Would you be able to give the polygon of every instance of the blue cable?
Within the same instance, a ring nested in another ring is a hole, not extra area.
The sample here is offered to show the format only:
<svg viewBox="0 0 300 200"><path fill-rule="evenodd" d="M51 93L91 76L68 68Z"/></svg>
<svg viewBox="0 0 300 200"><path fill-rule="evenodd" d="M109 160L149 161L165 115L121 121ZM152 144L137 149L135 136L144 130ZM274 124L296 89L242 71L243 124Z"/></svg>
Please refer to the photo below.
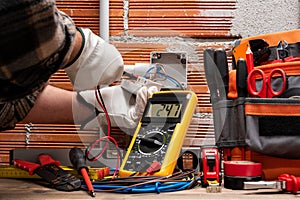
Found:
<svg viewBox="0 0 300 200"><path fill-rule="evenodd" d="M104 192L107 190L117 189L121 189L114 192L123 193L151 193L156 192L154 193L169 192L178 191L186 189L194 183L194 181L189 181L191 182L171 182L165 183L157 182L152 184L148 184L132 187L123 186L117 185L119 186L113 185L102 185L93 184L95 190L101 191ZM84 187L86 187L86 185L81 185Z"/></svg>
<svg viewBox="0 0 300 200"><path fill-rule="evenodd" d="M164 77L165 78L166 78L175 85L181 89L184 89L180 83L175 79L165 74L160 72L162 68L160 67L162 66L157 65L153 67L151 67L148 69L143 77L146 78L147 78L147 74L156 67L157 69L156 75L157 74L158 74Z"/></svg>
<svg viewBox="0 0 300 200"><path fill-rule="evenodd" d="M173 78L169 76L162 73L158 72L158 74L165 77L166 78L175 85L181 89L183 89L183 88L180 83Z"/></svg>

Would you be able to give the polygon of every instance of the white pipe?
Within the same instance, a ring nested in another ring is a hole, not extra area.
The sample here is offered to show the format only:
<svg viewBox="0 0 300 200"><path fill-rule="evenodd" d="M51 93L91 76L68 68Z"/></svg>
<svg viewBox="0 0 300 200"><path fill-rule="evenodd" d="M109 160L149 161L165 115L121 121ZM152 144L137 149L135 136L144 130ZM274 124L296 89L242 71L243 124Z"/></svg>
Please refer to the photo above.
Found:
<svg viewBox="0 0 300 200"><path fill-rule="evenodd" d="M109 40L109 0L100 0L100 25L99 23L100 31L100 37L106 41L108 42Z"/></svg>

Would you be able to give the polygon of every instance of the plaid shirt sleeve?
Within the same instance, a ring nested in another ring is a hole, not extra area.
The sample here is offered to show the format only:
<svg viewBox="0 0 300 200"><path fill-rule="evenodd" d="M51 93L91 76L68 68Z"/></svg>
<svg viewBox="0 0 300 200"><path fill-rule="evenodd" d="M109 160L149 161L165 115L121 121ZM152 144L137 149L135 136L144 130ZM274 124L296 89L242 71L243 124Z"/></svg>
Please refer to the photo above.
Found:
<svg viewBox="0 0 300 200"><path fill-rule="evenodd" d="M37 0L33 1L27 0L1 0L0 7L0 98L0 103L24 97L29 94L43 87L53 73L66 65L73 49L74 45L76 29L75 25L71 18L56 8L55 0Z"/></svg>

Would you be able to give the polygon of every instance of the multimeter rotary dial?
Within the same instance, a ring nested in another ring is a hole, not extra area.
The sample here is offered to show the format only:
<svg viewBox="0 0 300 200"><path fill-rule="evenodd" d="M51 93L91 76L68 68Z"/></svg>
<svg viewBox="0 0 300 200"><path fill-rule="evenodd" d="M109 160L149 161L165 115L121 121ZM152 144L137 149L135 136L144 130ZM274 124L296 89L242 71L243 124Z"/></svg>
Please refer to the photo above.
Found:
<svg viewBox="0 0 300 200"><path fill-rule="evenodd" d="M167 125L163 127L157 127L147 126L140 129L138 133L133 146L127 159L124 169L129 170L134 170L138 172L145 172L154 161L161 163L163 162L166 153L172 136L173 130L174 125Z"/></svg>
<svg viewBox="0 0 300 200"><path fill-rule="evenodd" d="M150 154L154 154L162 149L166 144L166 133L165 131L160 129L161 130L150 130L145 133L145 135L144 135L138 139L138 151L142 154L148 155Z"/></svg>

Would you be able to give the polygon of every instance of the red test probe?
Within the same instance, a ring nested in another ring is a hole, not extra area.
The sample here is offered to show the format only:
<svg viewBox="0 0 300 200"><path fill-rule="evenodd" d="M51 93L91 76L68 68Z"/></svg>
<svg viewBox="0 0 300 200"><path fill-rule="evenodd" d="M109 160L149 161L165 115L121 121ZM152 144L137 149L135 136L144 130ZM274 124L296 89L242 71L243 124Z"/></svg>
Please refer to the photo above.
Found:
<svg viewBox="0 0 300 200"><path fill-rule="evenodd" d="M77 148L72 148L69 153L69 158L71 162L78 172L80 174L81 174L87 186L88 192L90 196L95 197L96 195L96 193L94 191L94 189L89 176L88 173L88 167L86 166L86 162L85 158L84 153L81 149Z"/></svg>

